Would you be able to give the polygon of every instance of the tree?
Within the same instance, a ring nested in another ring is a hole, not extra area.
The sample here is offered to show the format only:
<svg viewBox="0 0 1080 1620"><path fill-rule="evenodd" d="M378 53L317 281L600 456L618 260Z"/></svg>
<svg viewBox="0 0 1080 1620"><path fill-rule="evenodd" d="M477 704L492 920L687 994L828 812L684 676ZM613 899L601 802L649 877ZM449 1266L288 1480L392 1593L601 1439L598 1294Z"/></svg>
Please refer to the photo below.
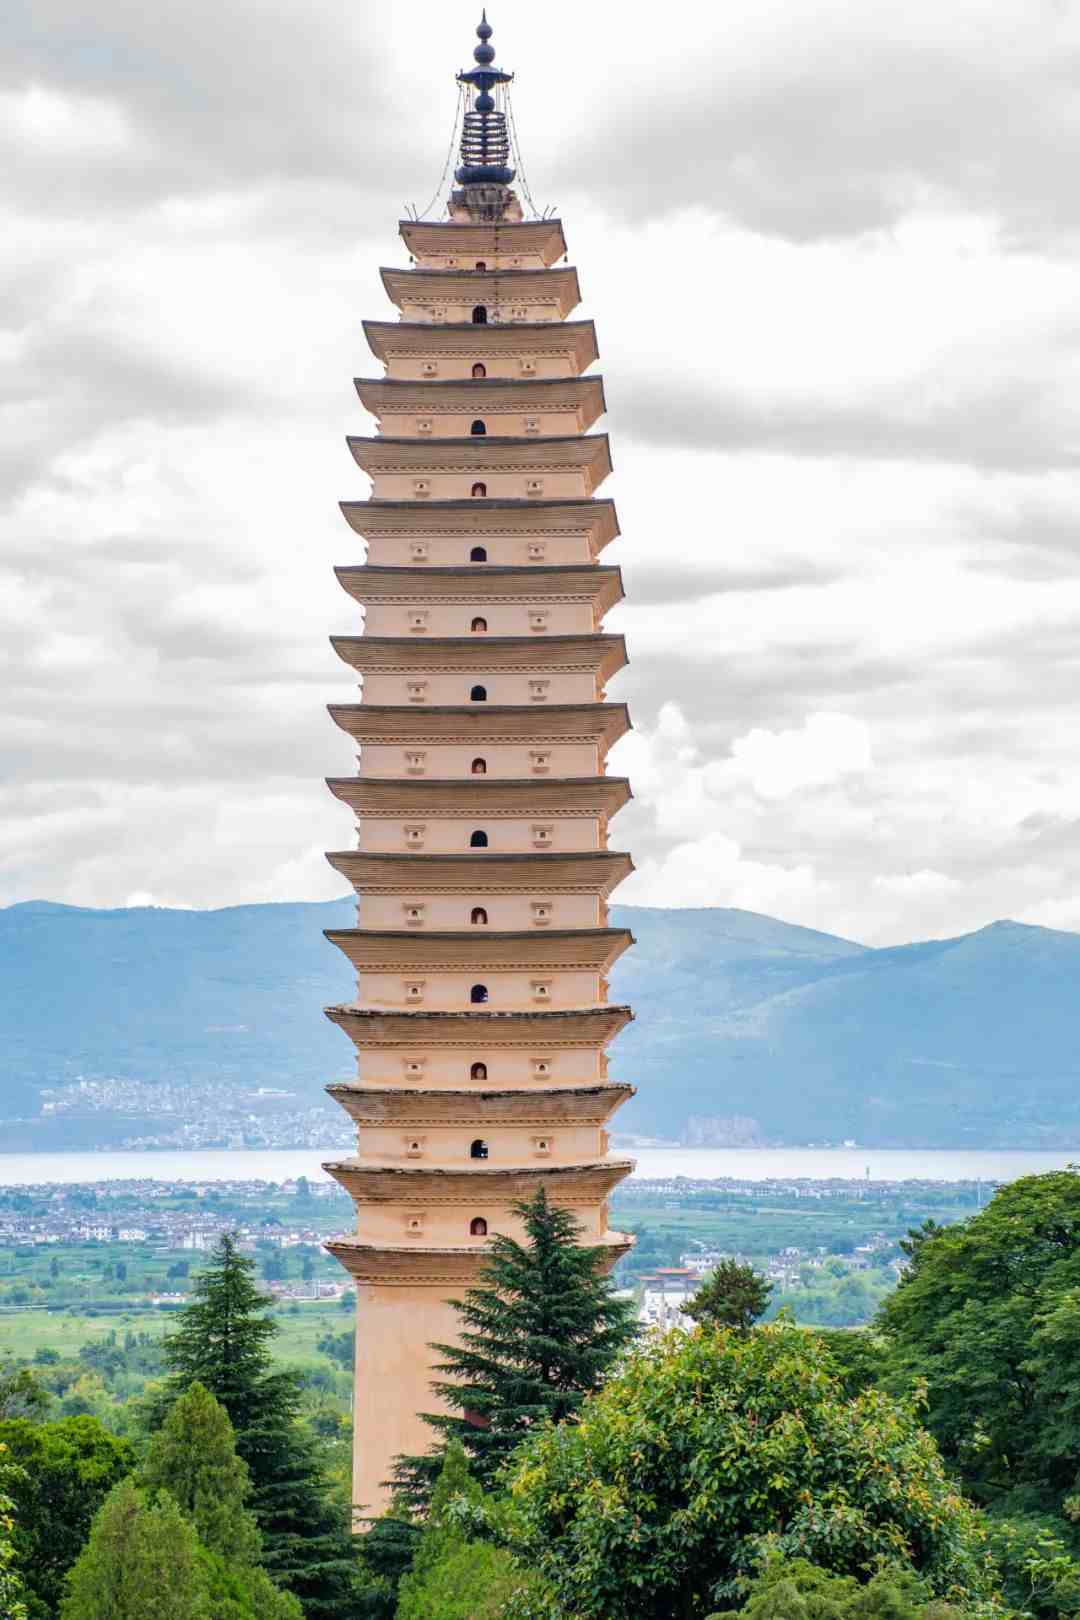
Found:
<svg viewBox="0 0 1080 1620"><path fill-rule="evenodd" d="M726 1257L717 1266L691 1300L683 1306L684 1313L698 1322L746 1331L765 1313L772 1291L772 1284L751 1266Z"/></svg>
<svg viewBox="0 0 1080 1620"><path fill-rule="evenodd" d="M28 1605L33 1620L55 1614L60 1601L64 1577L74 1562L89 1533L92 1520L111 1489L130 1472L135 1457L130 1443L108 1431L94 1416L76 1416L43 1423L21 1418L0 1422L0 1441L20 1471L7 1488L15 1502L16 1524L13 1536L17 1566L27 1586Z"/></svg>
<svg viewBox="0 0 1080 1620"><path fill-rule="evenodd" d="M262 1542L253 1516L244 1506L251 1490L248 1468L237 1454L235 1436L224 1407L197 1381L173 1403L160 1430L154 1436L140 1474L140 1483L151 1491L166 1489L193 1525L203 1545L233 1562L251 1566L258 1560Z"/></svg>
<svg viewBox="0 0 1080 1620"><path fill-rule="evenodd" d="M15 1503L7 1493L7 1487L17 1479L19 1471L12 1466L7 1457L7 1448L0 1443L0 1614L7 1620L27 1620L28 1612L24 1599L25 1591L22 1581L15 1567L16 1557L12 1534L15 1524Z"/></svg>
<svg viewBox="0 0 1080 1620"><path fill-rule="evenodd" d="M411 1568L401 1581L396 1620L499 1620L511 1598L520 1595L530 1583L506 1548L471 1539L455 1514L455 1506L480 1506L481 1493L470 1476L465 1452L458 1441L449 1442Z"/></svg>
<svg viewBox="0 0 1080 1620"><path fill-rule="evenodd" d="M1080 1350L1080 1176L1073 1170L1023 1178L1000 1189L986 1207L963 1223L943 1228L926 1224L903 1245L911 1263L896 1292L882 1305L877 1323L890 1347L890 1385L899 1390L925 1379L928 1393L927 1421L946 1456L978 1499L1007 1508L1006 1493L1019 1491L1025 1507L1057 1512L1080 1474L1080 1402L1075 1371Z"/></svg>
<svg viewBox="0 0 1080 1620"><path fill-rule="evenodd" d="M582 1409L576 1424L542 1430L518 1452L510 1483L516 1509L510 1544L552 1585L562 1611L582 1620L691 1620L739 1597L742 1582L756 1571L766 1547L864 1580L883 1560L915 1570L933 1594L988 1594L989 1566L977 1514L951 1486L932 1438L919 1424L912 1407L873 1390L847 1400L827 1353L813 1335L782 1319L747 1333L726 1329L675 1332L642 1348Z"/></svg>
<svg viewBox="0 0 1080 1620"><path fill-rule="evenodd" d="M165 1342L165 1355L172 1372L164 1393L164 1410L198 1381L224 1406L235 1432L237 1453L249 1469L252 1485L251 1507L263 1539L263 1562L274 1582L296 1593L309 1620L346 1620L352 1612L352 1591L356 1560L344 1514L332 1502L311 1440L298 1423L300 1392L296 1375L273 1370L269 1344L278 1328L269 1315L270 1303L253 1282L254 1263L239 1253L234 1237L223 1236L207 1268L196 1277L191 1300L180 1311L178 1328Z"/></svg>
<svg viewBox="0 0 1080 1620"><path fill-rule="evenodd" d="M60 1610L61 1620L211 1620L196 1532L168 1495L149 1505L130 1479L114 1488L95 1517L88 1541L68 1577L68 1591Z"/></svg>
<svg viewBox="0 0 1080 1620"><path fill-rule="evenodd" d="M442 1357L435 1370L451 1376L432 1385L450 1409L448 1413L422 1415L440 1439L437 1448L426 1456L397 1459L397 1479L416 1501L426 1501L451 1438L461 1442L480 1485L489 1486L515 1446L540 1423L559 1423L576 1413L586 1393L597 1389L612 1366L637 1335L629 1305L618 1299L602 1270L603 1250L578 1245L579 1226L567 1210L551 1206L543 1188L531 1199L512 1206L524 1222L527 1242L496 1234L480 1276L482 1286L468 1290L464 1300L453 1302L464 1325L459 1345L433 1344Z"/></svg>
<svg viewBox="0 0 1080 1620"><path fill-rule="evenodd" d="M34 1418L42 1416L53 1399L51 1395L29 1368L18 1366L8 1356L0 1366L0 1421L13 1418Z"/></svg>
<svg viewBox="0 0 1080 1620"><path fill-rule="evenodd" d="M934 1599L923 1583L909 1571L894 1567L877 1571L865 1585L851 1577L832 1573L801 1559L788 1559L773 1556L747 1587L745 1604L738 1612L741 1620L960 1620L962 1611ZM734 1613L712 1615L709 1620L737 1620Z"/></svg>

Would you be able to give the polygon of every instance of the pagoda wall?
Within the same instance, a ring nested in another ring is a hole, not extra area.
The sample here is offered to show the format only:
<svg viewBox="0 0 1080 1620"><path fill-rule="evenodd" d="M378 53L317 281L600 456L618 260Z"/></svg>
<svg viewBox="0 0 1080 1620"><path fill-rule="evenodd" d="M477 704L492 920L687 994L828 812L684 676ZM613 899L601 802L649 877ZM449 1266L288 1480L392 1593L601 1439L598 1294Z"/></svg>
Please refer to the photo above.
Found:
<svg viewBox="0 0 1080 1620"><path fill-rule="evenodd" d="M579 1083L593 1085L607 1076L603 1052L597 1048L537 1049L536 1045L495 1049L485 1044L482 1037L467 1042L463 1050L424 1049L422 1043L398 1048L359 1049L356 1075L360 1082L372 1085L399 1084L406 1089L421 1087L455 1089L494 1084L494 1075L500 1087L535 1088ZM476 1063L482 1063L488 1072L482 1081L474 1079L471 1070ZM420 1059L420 1072L413 1074L409 1068ZM544 1064L543 1076L537 1074L538 1064Z"/></svg>

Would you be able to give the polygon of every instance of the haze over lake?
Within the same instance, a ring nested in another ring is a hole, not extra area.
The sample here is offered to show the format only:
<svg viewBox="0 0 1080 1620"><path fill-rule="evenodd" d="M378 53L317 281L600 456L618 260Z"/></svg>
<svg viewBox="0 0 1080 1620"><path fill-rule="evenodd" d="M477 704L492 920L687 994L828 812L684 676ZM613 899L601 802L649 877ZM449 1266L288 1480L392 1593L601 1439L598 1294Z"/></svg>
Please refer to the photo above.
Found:
<svg viewBox="0 0 1080 1620"><path fill-rule="evenodd" d="M872 1180L1008 1181L1024 1175L1061 1169L1078 1158L1077 1150L1037 1151L892 1150L863 1148L695 1149L651 1147L625 1151L636 1160L638 1178L667 1179L681 1176L693 1179L732 1178L742 1180L868 1178ZM111 1152L52 1154L0 1154L0 1186L140 1179L203 1181L259 1180L281 1182L303 1175L312 1181L328 1180L320 1163L347 1157L345 1148L320 1150Z"/></svg>

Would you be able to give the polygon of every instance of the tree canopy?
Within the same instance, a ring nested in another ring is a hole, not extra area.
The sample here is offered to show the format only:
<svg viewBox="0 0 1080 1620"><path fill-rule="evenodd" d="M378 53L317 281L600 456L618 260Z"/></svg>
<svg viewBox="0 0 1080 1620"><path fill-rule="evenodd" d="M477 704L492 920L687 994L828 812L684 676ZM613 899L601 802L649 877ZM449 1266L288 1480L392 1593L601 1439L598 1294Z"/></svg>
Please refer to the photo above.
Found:
<svg viewBox="0 0 1080 1620"><path fill-rule="evenodd" d="M477 1482L489 1486L517 1443L545 1422L559 1423L577 1412L585 1395L598 1388L614 1363L637 1336L630 1306L617 1298L604 1271L605 1251L579 1244L580 1226L569 1212L550 1204L543 1188L533 1198L513 1206L525 1224L526 1241L495 1234L478 1285L455 1304L463 1326L458 1345L434 1344L442 1358L436 1371L449 1376L432 1384L450 1410L424 1416L440 1442L428 1457L399 1459L399 1477L423 1501L437 1477L447 1442L455 1439L464 1447Z"/></svg>
<svg viewBox="0 0 1080 1620"><path fill-rule="evenodd" d="M748 1330L766 1311L772 1291L772 1284L751 1266L729 1258L721 1260L692 1299L683 1306L684 1313L696 1321L743 1331Z"/></svg>
<svg viewBox="0 0 1080 1620"><path fill-rule="evenodd" d="M913 1569L934 1594L985 1596L991 1576L977 1515L950 1484L932 1437L920 1426L913 1407L872 1389L847 1399L827 1351L816 1338L782 1319L751 1332L702 1329L650 1341L581 1409L578 1422L538 1433L519 1453L511 1482L515 1508L514 1543L553 1588L563 1613L587 1620L691 1620L738 1599L741 1581L754 1573L766 1549L805 1557L836 1573L866 1578L882 1560Z"/></svg>
<svg viewBox="0 0 1080 1620"><path fill-rule="evenodd" d="M60 1609L61 1620L211 1620L205 1576L200 1568L196 1531L167 1493L150 1505L129 1478L115 1487L97 1513L87 1542L69 1574L67 1594Z"/></svg>

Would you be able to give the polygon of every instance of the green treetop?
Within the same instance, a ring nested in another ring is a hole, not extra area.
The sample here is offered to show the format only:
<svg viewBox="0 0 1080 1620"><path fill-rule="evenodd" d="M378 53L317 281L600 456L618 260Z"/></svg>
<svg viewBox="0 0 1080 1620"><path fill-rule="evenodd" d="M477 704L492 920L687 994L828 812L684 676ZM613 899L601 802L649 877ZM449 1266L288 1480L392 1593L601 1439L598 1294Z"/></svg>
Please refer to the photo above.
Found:
<svg viewBox="0 0 1080 1620"><path fill-rule="evenodd" d="M149 1490L167 1490L193 1524L203 1545L234 1562L255 1564L261 1551L261 1539L254 1519L244 1506L252 1491L248 1468L237 1454L235 1436L224 1407L197 1381L173 1403L160 1430L154 1436L140 1474L140 1482Z"/></svg>
<svg viewBox="0 0 1080 1620"><path fill-rule="evenodd" d="M691 1300L683 1306L684 1313L698 1322L745 1331L766 1312L773 1285L751 1266L725 1257L717 1266Z"/></svg>
<svg viewBox="0 0 1080 1620"><path fill-rule="evenodd" d="M550 1205L542 1188L533 1198L513 1206L525 1224L526 1242L496 1234L477 1286L454 1304L463 1325L459 1345L434 1344L442 1358L436 1371L450 1376L432 1384L450 1412L423 1417L439 1437L438 1449L424 1457L398 1459L398 1477L419 1501L425 1499L441 1466L446 1444L455 1438L463 1447L479 1485L488 1486L517 1444L540 1425L560 1422L577 1412L586 1394L596 1389L637 1334L630 1306L617 1298L602 1268L606 1251L578 1244L579 1228L569 1211Z"/></svg>
<svg viewBox="0 0 1080 1620"><path fill-rule="evenodd" d="M60 1610L61 1620L212 1620L195 1530L168 1495L150 1506L130 1479L115 1486L96 1517L88 1540L68 1577L67 1593Z"/></svg>

